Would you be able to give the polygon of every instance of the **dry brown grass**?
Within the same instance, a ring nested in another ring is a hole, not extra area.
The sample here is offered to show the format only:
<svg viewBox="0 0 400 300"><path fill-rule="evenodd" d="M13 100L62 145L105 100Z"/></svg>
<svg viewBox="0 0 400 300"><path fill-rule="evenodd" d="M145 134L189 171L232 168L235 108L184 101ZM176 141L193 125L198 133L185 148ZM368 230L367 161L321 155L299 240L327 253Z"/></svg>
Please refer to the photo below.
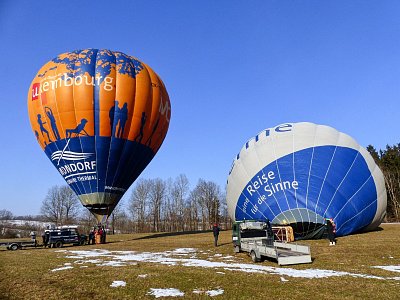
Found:
<svg viewBox="0 0 400 300"><path fill-rule="evenodd" d="M400 280L357 278L347 276L313 279L286 277L287 282L282 282L279 275L270 275L211 269L146 263L123 267L106 267L90 266L86 268L77 268L55 272L49 271L73 261L52 249L33 249L10 251L1 249L0 254L0 299L151 299L155 297L147 295L150 288L176 288L186 293L184 298L203 299L210 296L192 294L193 289L208 290L220 288L224 289L224 294L214 298L225 299L389 299L400 299ZM378 265L400 265L400 225L381 225L383 230L340 238L336 247L329 247L327 240L305 241L312 246L313 264L295 266L296 269L325 269L380 276L385 278L399 276L400 274L370 267ZM212 233L187 234L183 235L159 235L155 237L151 234L122 235L108 236L110 243L103 245L76 247L64 247L69 250L83 250L96 249L142 251L164 251L187 247L196 248L200 250L210 250L210 256L219 253L226 255L233 255L230 232L222 232L220 236L221 247L213 248ZM126 287L111 288L110 284L115 280L122 280L127 283ZM245 263L252 262L245 253L236 254L236 259L241 259ZM266 261L261 265L277 267L277 263ZM147 278L137 278L141 274L148 274ZM222 271L226 274L218 274L217 271Z"/></svg>

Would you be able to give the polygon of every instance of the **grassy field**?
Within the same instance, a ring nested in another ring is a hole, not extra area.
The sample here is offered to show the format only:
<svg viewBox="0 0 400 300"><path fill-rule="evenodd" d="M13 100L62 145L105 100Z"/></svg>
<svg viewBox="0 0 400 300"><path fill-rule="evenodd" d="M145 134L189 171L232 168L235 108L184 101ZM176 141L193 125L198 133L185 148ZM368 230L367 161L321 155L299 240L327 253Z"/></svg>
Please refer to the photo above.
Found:
<svg viewBox="0 0 400 300"><path fill-rule="evenodd" d="M383 299L400 299L400 273L371 267L375 266L400 266L400 224L383 224L379 231L339 238L336 247L329 247L327 240L305 241L311 248L313 260L312 264L284 267L298 270L321 269L375 276L380 278L368 278L345 275L322 278L311 278L284 276L277 274L240 272L222 268L188 267L179 263L175 265L147 262L139 262L123 266L99 266L95 263L78 264L77 258L68 258L67 252L60 252L56 249L31 249L14 251L0 250L0 299L152 299L156 298L148 294L151 288L175 288L185 293L183 299L206 299L210 298L225 299ZM185 234L179 235L162 235L144 234L108 236L108 244L77 247L63 247L67 251L100 249L112 251L158 252L170 251L179 248L196 248L196 258L216 262L221 261L228 256L234 256L229 263L252 264L250 259L245 253L233 254L230 232L220 232L220 246L214 248L212 233ZM208 296L205 291L222 289L224 294L213 297ZM257 266L280 268L274 261L264 261ZM114 288L110 286L115 280L126 281L126 286ZM71 265L73 268L56 271L51 270ZM195 289L199 294L192 293Z"/></svg>

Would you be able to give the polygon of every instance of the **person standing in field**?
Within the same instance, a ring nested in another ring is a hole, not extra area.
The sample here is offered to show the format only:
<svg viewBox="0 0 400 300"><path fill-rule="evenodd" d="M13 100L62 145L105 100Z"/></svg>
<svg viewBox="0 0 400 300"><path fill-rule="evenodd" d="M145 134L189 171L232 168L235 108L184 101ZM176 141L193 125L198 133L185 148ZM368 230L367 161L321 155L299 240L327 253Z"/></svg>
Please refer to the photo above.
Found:
<svg viewBox="0 0 400 300"><path fill-rule="evenodd" d="M92 244L93 246L96 242L96 228L94 227L92 231Z"/></svg>
<svg viewBox="0 0 400 300"><path fill-rule="evenodd" d="M217 247L218 243L218 239L220 228L219 228L217 223L216 222L213 226L214 243L214 246Z"/></svg>
<svg viewBox="0 0 400 300"><path fill-rule="evenodd" d="M88 243L89 245L93 242L91 241L94 240L94 231L92 228L89 233L89 239ZM93 243L94 245L94 242Z"/></svg>
<svg viewBox="0 0 400 300"><path fill-rule="evenodd" d="M335 224L332 218L331 219L327 219L327 230L328 238L330 242L330 246L334 245L336 244L335 240L336 228Z"/></svg>

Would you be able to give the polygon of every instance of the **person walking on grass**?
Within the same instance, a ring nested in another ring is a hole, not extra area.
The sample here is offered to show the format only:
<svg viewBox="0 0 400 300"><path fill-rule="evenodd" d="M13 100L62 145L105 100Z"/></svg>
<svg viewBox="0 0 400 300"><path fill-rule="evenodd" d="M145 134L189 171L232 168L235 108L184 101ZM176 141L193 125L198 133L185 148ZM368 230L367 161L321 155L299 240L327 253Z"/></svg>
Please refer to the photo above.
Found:
<svg viewBox="0 0 400 300"><path fill-rule="evenodd" d="M220 228L219 228L217 223L216 222L213 226L214 243L214 246L217 247L218 243L218 239Z"/></svg>

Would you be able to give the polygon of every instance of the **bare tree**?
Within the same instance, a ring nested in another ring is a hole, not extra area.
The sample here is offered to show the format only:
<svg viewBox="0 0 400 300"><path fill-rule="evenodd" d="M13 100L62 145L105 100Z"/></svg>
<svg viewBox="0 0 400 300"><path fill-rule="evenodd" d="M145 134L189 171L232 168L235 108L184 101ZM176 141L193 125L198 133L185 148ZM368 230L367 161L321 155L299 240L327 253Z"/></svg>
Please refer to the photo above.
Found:
<svg viewBox="0 0 400 300"><path fill-rule="evenodd" d="M77 216L79 212L80 208L80 204L78 199L72 190L67 186L52 186L49 190L45 198L42 203L41 209L41 213L45 216L45 219L58 225L71 224Z"/></svg>
<svg viewBox="0 0 400 300"><path fill-rule="evenodd" d="M191 194L192 201L197 202L201 220L201 226L203 231L210 228L211 223L219 223L219 216L220 200L221 196L220 187L215 183L211 181L206 181L200 178L199 181L195 188Z"/></svg>
<svg viewBox="0 0 400 300"><path fill-rule="evenodd" d="M114 209L110 217L111 217L110 221L111 221L112 234L119 233L128 233L129 231L129 220L127 215L125 211L125 206L123 202L120 202Z"/></svg>
<svg viewBox="0 0 400 300"><path fill-rule="evenodd" d="M134 231L139 232L144 232L146 228L145 229L146 221L146 216L148 209L148 204L151 186L151 180L140 179L136 184L133 190L130 198L128 204L128 209L133 219L135 225Z"/></svg>
<svg viewBox="0 0 400 300"><path fill-rule="evenodd" d="M13 216L12 212L5 209L1 209L3 210L0 210L0 220L10 220L14 217Z"/></svg>
<svg viewBox="0 0 400 300"><path fill-rule="evenodd" d="M83 209L81 212L80 217L80 223L83 228L84 233L85 232L89 232L92 228L93 229L94 224L97 224L97 221L93 214L87 209Z"/></svg>
<svg viewBox="0 0 400 300"><path fill-rule="evenodd" d="M156 232L160 230L161 220L161 209L165 200L166 194L166 184L162 179L159 178L151 180L151 187L149 196L150 204L150 211L152 222L152 230Z"/></svg>
<svg viewBox="0 0 400 300"><path fill-rule="evenodd" d="M78 215L81 209L81 205L76 195L70 187L66 186L60 186L59 189L60 197L62 201L62 205L64 209L63 224L72 224Z"/></svg>
<svg viewBox="0 0 400 300"><path fill-rule="evenodd" d="M189 182L186 176L181 173L175 180L172 185L170 193L171 199L174 204L174 230L179 230L184 231L186 222L185 217L186 200L189 193Z"/></svg>

